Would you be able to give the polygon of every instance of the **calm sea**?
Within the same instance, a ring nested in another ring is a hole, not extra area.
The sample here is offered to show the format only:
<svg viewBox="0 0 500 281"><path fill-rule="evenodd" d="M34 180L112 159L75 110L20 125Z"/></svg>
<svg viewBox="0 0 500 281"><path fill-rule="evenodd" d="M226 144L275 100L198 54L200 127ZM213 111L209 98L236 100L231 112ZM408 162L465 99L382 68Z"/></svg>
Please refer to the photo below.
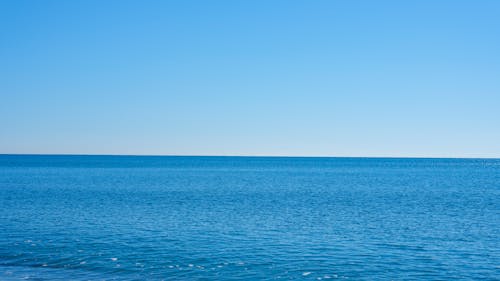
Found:
<svg viewBox="0 0 500 281"><path fill-rule="evenodd" d="M138 156L32 156L0 155L0 280L269 280L284 279L331 280L336 279L369 280L500 280L500 160L468 159L312 158L246 157L160 157Z"/></svg>

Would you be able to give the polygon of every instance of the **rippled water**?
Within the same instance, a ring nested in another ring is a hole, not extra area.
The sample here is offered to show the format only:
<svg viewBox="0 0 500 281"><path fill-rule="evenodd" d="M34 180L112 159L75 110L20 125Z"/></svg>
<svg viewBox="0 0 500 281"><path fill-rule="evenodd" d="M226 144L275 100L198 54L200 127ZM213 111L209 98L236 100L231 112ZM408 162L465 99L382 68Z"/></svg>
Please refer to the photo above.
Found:
<svg viewBox="0 0 500 281"><path fill-rule="evenodd" d="M462 159L304 158L76 156L26 156L0 155L0 280L164 280L258 280L262 279L443 280L457 279L500 280L500 160Z"/></svg>

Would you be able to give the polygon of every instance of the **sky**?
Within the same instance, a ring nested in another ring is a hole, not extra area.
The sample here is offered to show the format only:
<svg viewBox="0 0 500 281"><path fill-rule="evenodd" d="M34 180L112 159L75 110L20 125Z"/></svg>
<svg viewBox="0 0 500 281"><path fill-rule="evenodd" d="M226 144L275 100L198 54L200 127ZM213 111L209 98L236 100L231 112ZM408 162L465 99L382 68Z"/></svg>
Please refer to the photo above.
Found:
<svg viewBox="0 0 500 281"><path fill-rule="evenodd" d="M407 1L367 0L296 1L290 0L172 1L39 1L7 0L0 3L0 153L55 154L212 155L235 155L405 157L500 157L500 1L422 0Z"/></svg>

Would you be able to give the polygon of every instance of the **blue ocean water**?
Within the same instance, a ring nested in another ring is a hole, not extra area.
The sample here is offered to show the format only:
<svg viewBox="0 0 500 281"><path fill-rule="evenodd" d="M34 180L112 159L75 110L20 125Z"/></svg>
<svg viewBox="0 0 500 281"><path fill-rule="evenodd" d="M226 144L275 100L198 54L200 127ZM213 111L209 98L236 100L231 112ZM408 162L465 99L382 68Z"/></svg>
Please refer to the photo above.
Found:
<svg viewBox="0 0 500 281"><path fill-rule="evenodd" d="M0 280L292 280L296 279L313 280L345 279L362 280L500 280L500 160L470 159L298 158L257 157L66 156L0 155Z"/></svg>

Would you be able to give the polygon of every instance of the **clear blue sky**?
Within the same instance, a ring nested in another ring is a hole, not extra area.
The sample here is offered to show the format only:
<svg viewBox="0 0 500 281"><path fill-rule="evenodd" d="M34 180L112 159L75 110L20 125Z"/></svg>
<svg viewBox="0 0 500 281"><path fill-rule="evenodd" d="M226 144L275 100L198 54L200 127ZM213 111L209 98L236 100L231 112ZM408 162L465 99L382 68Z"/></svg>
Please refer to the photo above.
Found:
<svg viewBox="0 0 500 281"><path fill-rule="evenodd" d="M424 1L333 1L38 1L0 1L0 153L150 154L203 155L286 155L464 157L500 157L500 1Z"/></svg>

